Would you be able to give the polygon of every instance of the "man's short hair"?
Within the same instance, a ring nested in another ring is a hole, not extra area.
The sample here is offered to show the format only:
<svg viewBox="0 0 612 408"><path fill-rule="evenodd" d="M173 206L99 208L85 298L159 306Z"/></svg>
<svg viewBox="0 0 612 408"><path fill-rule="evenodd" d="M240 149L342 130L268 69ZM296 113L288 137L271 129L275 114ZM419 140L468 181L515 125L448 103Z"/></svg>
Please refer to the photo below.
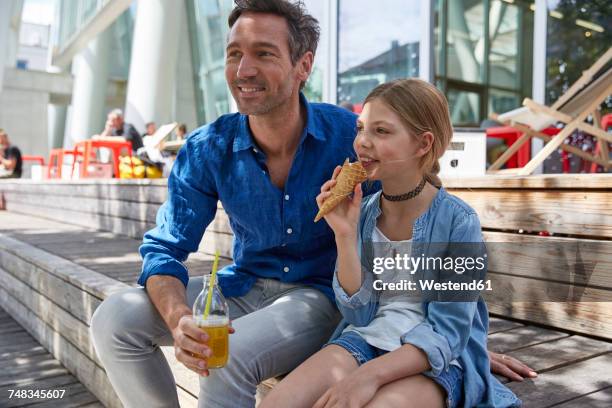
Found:
<svg viewBox="0 0 612 408"><path fill-rule="evenodd" d="M145 127L148 127L152 125L155 125L155 122L149 122L145 124Z"/></svg>
<svg viewBox="0 0 612 408"><path fill-rule="evenodd" d="M315 55L319 39L320 31L318 22L315 18L308 14L302 1L274 0L235 0L235 6L228 18L228 24L231 29L239 17L246 12L265 13L274 14L285 18L289 28L289 48L291 60L293 65L307 52L310 51Z"/></svg>
<svg viewBox="0 0 612 408"><path fill-rule="evenodd" d="M120 109L114 109L109 112L109 115L121 117L123 117L123 111Z"/></svg>

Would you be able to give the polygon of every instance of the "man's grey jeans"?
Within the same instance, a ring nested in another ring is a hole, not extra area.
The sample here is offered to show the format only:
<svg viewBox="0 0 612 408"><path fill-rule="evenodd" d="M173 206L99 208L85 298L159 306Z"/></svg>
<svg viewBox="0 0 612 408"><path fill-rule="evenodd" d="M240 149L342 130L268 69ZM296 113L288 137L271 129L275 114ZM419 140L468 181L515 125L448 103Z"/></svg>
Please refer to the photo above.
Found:
<svg viewBox="0 0 612 408"><path fill-rule="evenodd" d="M270 279L259 279L253 288L245 296L228 299L230 314L236 332L230 336L230 360L224 368L210 371L210 377L200 377L199 407L254 407L256 387L263 380L289 372L315 352L327 341L338 322L340 315L327 297L320 291L301 285L289 284ZM143 288L133 288L111 295L101 304L92 317L91 332L95 348L114 388L126 408L137 407L179 407L175 382L169 366L159 346L170 346L174 343L171 334ZM191 307L202 287L202 278L190 278L187 290L187 301Z"/></svg>

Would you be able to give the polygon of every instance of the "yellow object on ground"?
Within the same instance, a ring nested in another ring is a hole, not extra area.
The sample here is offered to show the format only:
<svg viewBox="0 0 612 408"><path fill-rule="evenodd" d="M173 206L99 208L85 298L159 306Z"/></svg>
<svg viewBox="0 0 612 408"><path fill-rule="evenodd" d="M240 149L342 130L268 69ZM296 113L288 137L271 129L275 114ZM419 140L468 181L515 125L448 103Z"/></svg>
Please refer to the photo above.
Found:
<svg viewBox="0 0 612 408"><path fill-rule="evenodd" d="M148 165L137 157L122 156L120 159L119 168L120 178L124 179L151 178L162 178L162 170L155 166Z"/></svg>

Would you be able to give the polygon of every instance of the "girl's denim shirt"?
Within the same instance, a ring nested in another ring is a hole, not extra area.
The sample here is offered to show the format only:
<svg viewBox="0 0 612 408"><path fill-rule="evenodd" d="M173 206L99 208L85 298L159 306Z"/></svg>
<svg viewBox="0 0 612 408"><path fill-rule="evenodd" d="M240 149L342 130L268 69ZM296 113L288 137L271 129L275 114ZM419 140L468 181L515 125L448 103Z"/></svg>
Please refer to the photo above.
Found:
<svg viewBox="0 0 612 408"><path fill-rule="evenodd" d="M477 301L461 302L423 301L424 321L401 335L401 344L411 344L423 351L427 357L432 370L422 374L436 377L449 368L449 363L456 359L462 367L464 376L463 393L463 407L521 407L521 401L491 374L487 348L488 316L487 306L480 295ZM449 194L444 188L440 188L428 210L417 218L413 226L413 245L420 243L483 243L479 219L474 210L463 201ZM334 274L333 285L337 304L344 318L332 337L337 338L348 324L359 326L367 325L375 316L378 304L376 292L372 290L374 275L371 271L364 270L362 287L351 297L344 291L337 280L337 270ZM364 198L361 207L361 215L358 233L358 250L360 257L371 238L378 216L382 213L379 206L381 191Z"/></svg>

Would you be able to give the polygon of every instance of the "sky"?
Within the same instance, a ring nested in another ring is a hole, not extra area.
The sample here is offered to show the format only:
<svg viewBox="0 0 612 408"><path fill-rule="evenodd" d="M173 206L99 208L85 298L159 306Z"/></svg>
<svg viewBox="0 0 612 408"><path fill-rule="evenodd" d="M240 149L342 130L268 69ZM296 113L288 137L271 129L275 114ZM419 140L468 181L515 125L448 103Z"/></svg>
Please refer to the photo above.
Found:
<svg viewBox="0 0 612 408"><path fill-rule="evenodd" d="M55 12L55 4L56 0L25 0L24 3L22 15L22 21L32 23L49 25L53 23Z"/></svg>

